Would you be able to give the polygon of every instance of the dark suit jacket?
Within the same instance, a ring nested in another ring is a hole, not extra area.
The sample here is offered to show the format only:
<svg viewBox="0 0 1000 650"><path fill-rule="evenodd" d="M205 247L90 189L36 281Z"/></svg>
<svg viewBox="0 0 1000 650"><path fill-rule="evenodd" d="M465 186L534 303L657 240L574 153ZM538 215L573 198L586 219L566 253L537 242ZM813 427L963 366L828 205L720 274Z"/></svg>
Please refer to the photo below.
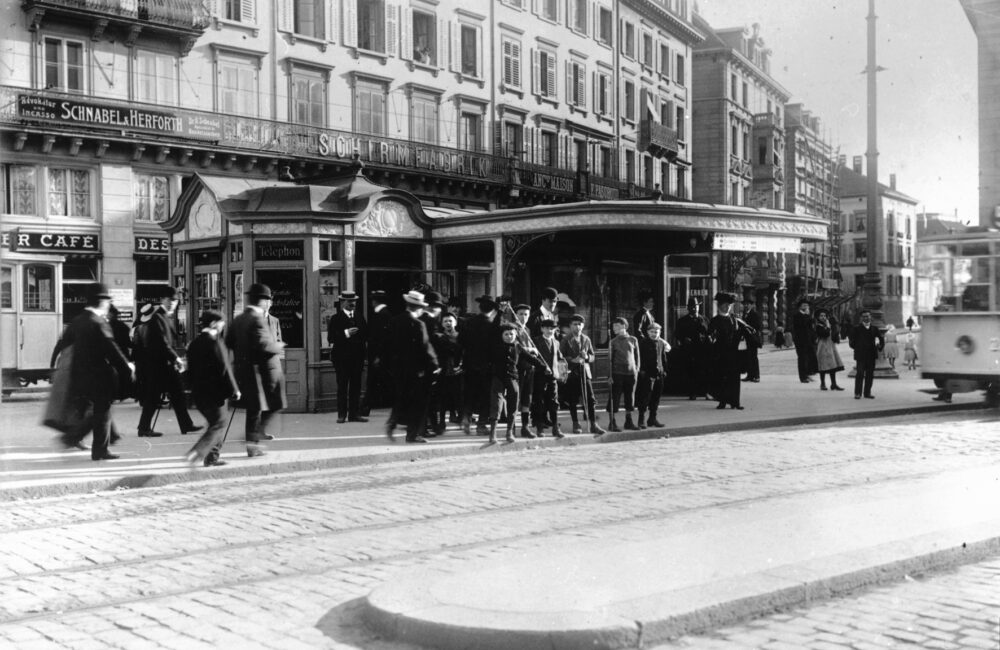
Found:
<svg viewBox="0 0 1000 650"><path fill-rule="evenodd" d="M760 336L761 345L762 347L763 335L762 331L763 329L763 322L760 313L754 308L750 308L745 314L743 319L748 325L756 330Z"/></svg>
<svg viewBox="0 0 1000 650"><path fill-rule="evenodd" d="M493 348L500 344L501 340L499 322L499 317L492 321L487 318L485 314L480 313L469 320L460 332L459 340L463 348L463 357L466 368L482 372L487 372L490 366Z"/></svg>
<svg viewBox="0 0 1000 650"><path fill-rule="evenodd" d="M279 356L282 349L274 339L268 328L263 315L248 306L244 312L235 318L228 330L225 341L228 347L233 351L234 361L233 365L235 377L242 394L241 405L248 410L279 410L287 406L284 390L284 379Z"/></svg>
<svg viewBox="0 0 1000 650"><path fill-rule="evenodd" d="M234 396L237 391L237 385L229 359L229 352L222 340L202 331L190 344L187 349L188 375L189 384L196 403L223 404L227 398Z"/></svg>
<svg viewBox="0 0 1000 650"><path fill-rule="evenodd" d="M329 319L328 330L328 342L333 346L331 358L335 364L345 364L355 367L362 367L367 356L368 325L362 313L356 309L353 313L352 318L348 318L345 312L341 309ZM360 330L349 338L344 332L351 327L356 327Z"/></svg>
<svg viewBox="0 0 1000 650"><path fill-rule="evenodd" d="M640 339L645 338L648 325L655 320L651 313L641 307L633 316L632 329L631 334Z"/></svg>
<svg viewBox="0 0 1000 650"><path fill-rule="evenodd" d="M373 311L369 319L368 332L368 356L370 361L378 359L379 361L385 356L388 334L389 321L393 318L387 306L377 312Z"/></svg>
<svg viewBox="0 0 1000 650"><path fill-rule="evenodd" d="M125 357L114 342L112 331L107 321L87 308L70 323L64 334L59 347L73 346L73 358L70 373L70 385L69 396L73 399L81 397L94 401L112 401L117 397L119 378L122 382L131 381L131 370Z"/></svg>
<svg viewBox="0 0 1000 650"><path fill-rule="evenodd" d="M542 373L536 373L536 379L546 380L555 379L555 375L558 371L558 361L565 361L564 357L560 348L560 342L553 337L553 340L550 342L542 336L535 336L532 340L539 353L541 359L553 373L553 377L547 377Z"/></svg>
<svg viewBox="0 0 1000 650"><path fill-rule="evenodd" d="M142 326L134 351L138 384L138 397L142 403L158 403L162 394L171 387L170 373L176 373L174 364L179 357L174 350L176 339L176 332L173 320L167 314L161 305L156 308L150 320Z"/></svg>
<svg viewBox="0 0 1000 650"><path fill-rule="evenodd" d="M884 347L884 339L880 331L874 325L867 328L859 324L851 332L849 338L849 345L854 351L854 357L855 361L874 364L878 356L878 352Z"/></svg>
<svg viewBox="0 0 1000 650"><path fill-rule="evenodd" d="M411 378L432 372L438 368L438 360L428 337L425 325L419 318L414 318L408 311L392 317L389 324L388 347L388 371L398 378Z"/></svg>
<svg viewBox="0 0 1000 650"><path fill-rule="evenodd" d="M652 378L660 377L665 373L667 366L667 359L666 342L661 338L651 339L647 336L643 336L638 342L640 358L639 371Z"/></svg>

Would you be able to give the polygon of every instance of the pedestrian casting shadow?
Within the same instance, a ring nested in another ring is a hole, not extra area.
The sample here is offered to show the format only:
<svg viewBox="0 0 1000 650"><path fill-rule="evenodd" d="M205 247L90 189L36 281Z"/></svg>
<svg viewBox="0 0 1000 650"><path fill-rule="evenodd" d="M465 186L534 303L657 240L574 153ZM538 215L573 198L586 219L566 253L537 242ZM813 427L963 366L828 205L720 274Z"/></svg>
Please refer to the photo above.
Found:
<svg viewBox="0 0 1000 650"><path fill-rule="evenodd" d="M364 598L359 597L336 606L329 610L317 623L315 627L326 637L350 647L363 648L367 650L416 650L418 646L395 642L385 639L368 627L365 623L362 615Z"/></svg>

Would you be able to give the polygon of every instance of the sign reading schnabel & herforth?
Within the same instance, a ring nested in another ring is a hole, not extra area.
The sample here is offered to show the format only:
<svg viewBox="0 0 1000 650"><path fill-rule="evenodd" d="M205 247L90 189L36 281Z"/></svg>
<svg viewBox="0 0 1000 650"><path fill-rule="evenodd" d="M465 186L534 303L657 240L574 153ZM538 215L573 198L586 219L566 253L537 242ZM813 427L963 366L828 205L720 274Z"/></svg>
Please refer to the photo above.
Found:
<svg viewBox="0 0 1000 650"><path fill-rule="evenodd" d="M161 133L181 135L187 137L218 140L222 135L222 119L211 116L188 114L175 114L144 109L102 104L27 94L19 94L17 102L18 116L24 119L42 120L134 130L153 131Z"/></svg>
<svg viewBox="0 0 1000 650"><path fill-rule="evenodd" d="M748 235L724 233L715 233L713 239L713 250L729 250L753 252L801 253L801 242L800 238Z"/></svg>

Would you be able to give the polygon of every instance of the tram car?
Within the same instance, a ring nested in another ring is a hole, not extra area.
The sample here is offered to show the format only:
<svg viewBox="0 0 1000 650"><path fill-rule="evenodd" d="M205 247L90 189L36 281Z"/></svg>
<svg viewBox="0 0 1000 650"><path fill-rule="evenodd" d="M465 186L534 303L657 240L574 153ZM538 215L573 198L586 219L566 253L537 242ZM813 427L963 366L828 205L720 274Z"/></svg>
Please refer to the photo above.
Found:
<svg viewBox="0 0 1000 650"><path fill-rule="evenodd" d="M39 259L5 250L0 267L0 367L2 371L2 391L5 396L50 377L51 354L63 328L62 264L53 263L51 254Z"/></svg>
<svg viewBox="0 0 1000 650"><path fill-rule="evenodd" d="M1000 404L1000 231L975 228L966 232L924 237L918 244L918 281L923 283L922 303L932 305L932 309L920 312L920 360L922 377L933 380L938 388L949 393L985 390L988 401L994 405Z"/></svg>

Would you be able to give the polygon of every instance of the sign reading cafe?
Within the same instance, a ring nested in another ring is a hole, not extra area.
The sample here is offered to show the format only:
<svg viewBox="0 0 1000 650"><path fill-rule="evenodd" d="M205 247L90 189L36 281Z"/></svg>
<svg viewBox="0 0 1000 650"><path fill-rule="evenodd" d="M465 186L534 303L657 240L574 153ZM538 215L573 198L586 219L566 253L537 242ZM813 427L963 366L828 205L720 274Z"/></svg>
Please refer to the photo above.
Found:
<svg viewBox="0 0 1000 650"><path fill-rule="evenodd" d="M95 253L100 252L99 236L95 234L75 233L43 233L21 232L16 230L2 233L0 237L0 246L16 251L50 252L54 253L63 252L82 252Z"/></svg>

